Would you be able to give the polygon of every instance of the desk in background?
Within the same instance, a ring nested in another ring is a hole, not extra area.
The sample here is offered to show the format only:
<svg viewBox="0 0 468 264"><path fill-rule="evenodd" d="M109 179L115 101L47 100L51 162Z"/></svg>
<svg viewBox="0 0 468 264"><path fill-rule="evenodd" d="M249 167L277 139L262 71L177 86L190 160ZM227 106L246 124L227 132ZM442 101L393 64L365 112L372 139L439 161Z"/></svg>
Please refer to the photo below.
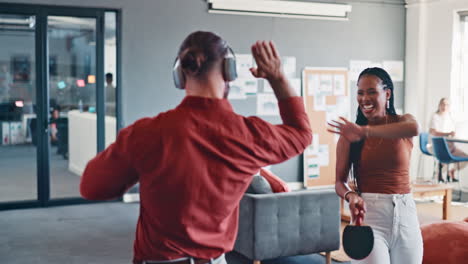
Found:
<svg viewBox="0 0 468 264"><path fill-rule="evenodd" d="M456 144L456 147L460 149L466 153L468 153L468 139L454 138L446 138L447 142L452 142Z"/></svg>
<svg viewBox="0 0 468 264"><path fill-rule="evenodd" d="M23 126L21 122L19 121L0 121L0 134L1 140L0 145L8 145L12 144L12 145L25 143L25 139L23 131Z"/></svg>
<svg viewBox="0 0 468 264"><path fill-rule="evenodd" d="M31 122L37 122L32 120L36 120L36 114L23 114L22 117L22 129L24 137L24 141L29 143L33 141L32 140L33 131L31 128Z"/></svg>
<svg viewBox="0 0 468 264"><path fill-rule="evenodd" d="M466 139L450 138L446 138L446 141L458 143L468 143L468 140Z"/></svg>
<svg viewBox="0 0 468 264"><path fill-rule="evenodd" d="M82 175L88 161L92 159L97 153L97 118L95 113L84 112L80 112L77 110L68 111L68 125L69 159L69 170L75 174ZM116 140L116 121L115 117L106 116L105 121L105 146L107 147Z"/></svg>
<svg viewBox="0 0 468 264"><path fill-rule="evenodd" d="M452 186L445 184L439 185L413 185L412 188L413 198L421 198L433 196L443 196L442 215L442 220L449 220L451 216L451 212L452 190Z"/></svg>

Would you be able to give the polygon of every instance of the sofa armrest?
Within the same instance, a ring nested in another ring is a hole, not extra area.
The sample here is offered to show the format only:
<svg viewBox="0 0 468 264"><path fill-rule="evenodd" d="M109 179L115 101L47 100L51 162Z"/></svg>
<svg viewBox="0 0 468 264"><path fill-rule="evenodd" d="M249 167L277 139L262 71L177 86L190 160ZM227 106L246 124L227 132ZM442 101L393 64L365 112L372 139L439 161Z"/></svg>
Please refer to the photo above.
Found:
<svg viewBox="0 0 468 264"><path fill-rule="evenodd" d="M302 255L339 249L340 236L339 232L340 226L339 200L334 189L315 189L283 193L265 194L245 194L240 203L238 236L235 245L234 250L251 259L261 260L287 256Z"/></svg>

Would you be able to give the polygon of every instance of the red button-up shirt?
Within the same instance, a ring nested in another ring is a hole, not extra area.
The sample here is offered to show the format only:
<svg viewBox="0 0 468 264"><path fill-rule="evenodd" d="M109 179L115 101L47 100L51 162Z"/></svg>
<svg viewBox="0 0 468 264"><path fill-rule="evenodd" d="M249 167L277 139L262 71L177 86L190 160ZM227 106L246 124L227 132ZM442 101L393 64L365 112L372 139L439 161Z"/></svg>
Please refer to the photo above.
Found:
<svg viewBox="0 0 468 264"><path fill-rule="evenodd" d="M149 260L164 260L190 256L201 258L213 258L232 249L237 234L238 222L238 205L254 174L263 166L278 163L300 154L311 141L312 135L301 97L287 98L279 102L280 112L284 125L273 125L256 117L244 117L234 113L228 100L187 96L177 108L150 118L144 118L121 130L115 142L89 162L82 177L80 190L83 197L93 200L105 200L119 197L135 183L140 181L140 210L134 246L134 261Z"/></svg>

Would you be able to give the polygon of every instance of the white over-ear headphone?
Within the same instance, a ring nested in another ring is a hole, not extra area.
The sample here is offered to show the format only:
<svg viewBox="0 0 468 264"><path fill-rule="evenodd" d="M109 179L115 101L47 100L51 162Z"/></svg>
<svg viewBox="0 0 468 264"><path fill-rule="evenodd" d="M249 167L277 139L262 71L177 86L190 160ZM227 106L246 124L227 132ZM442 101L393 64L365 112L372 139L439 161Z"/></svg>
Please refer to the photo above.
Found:
<svg viewBox="0 0 468 264"><path fill-rule="evenodd" d="M228 52L229 51L226 55L223 60L223 76L225 81L228 82L234 81L237 78L236 61L235 55L232 49L227 45ZM180 64L180 60L177 56L173 69L173 78L175 86L180 89L185 89L185 76L183 72L182 68Z"/></svg>

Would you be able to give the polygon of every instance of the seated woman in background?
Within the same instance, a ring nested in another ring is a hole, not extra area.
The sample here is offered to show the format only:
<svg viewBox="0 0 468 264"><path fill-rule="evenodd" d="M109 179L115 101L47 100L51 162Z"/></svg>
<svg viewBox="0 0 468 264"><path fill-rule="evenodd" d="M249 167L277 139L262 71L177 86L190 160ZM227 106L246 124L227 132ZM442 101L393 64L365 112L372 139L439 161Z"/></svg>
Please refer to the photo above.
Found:
<svg viewBox="0 0 468 264"><path fill-rule="evenodd" d="M432 115L429 126L429 132L431 136L440 137L455 137L455 125L454 121L450 112L450 101L446 98L442 98L439 102L438 108L436 112ZM457 148L453 142L448 142L449 149L451 153L455 156L462 156L466 157L468 154ZM449 169L449 178L446 180L459 181L455 177L455 168ZM464 168L468 163L466 162L460 162L457 167L460 169ZM432 144L428 143L428 149L432 154L433 152ZM446 166L448 170L448 165L444 165L444 169ZM440 181L444 179L439 179Z"/></svg>
<svg viewBox="0 0 468 264"><path fill-rule="evenodd" d="M367 68L359 75L358 82L357 96L358 106L356 124L342 118L341 122L330 123L329 131L340 135L337 145L336 154L336 181L335 185L336 193L348 202L352 220L364 219L366 224L372 227L374 234L374 247L368 258L351 263L370 264L420 264L423 256L423 247L415 203L411 193L409 170L411 152L413 147L412 139L419 134L419 125L411 114L397 115L394 106L394 92L392 80L387 72L380 68ZM349 176L355 181L352 188L348 183Z"/></svg>

